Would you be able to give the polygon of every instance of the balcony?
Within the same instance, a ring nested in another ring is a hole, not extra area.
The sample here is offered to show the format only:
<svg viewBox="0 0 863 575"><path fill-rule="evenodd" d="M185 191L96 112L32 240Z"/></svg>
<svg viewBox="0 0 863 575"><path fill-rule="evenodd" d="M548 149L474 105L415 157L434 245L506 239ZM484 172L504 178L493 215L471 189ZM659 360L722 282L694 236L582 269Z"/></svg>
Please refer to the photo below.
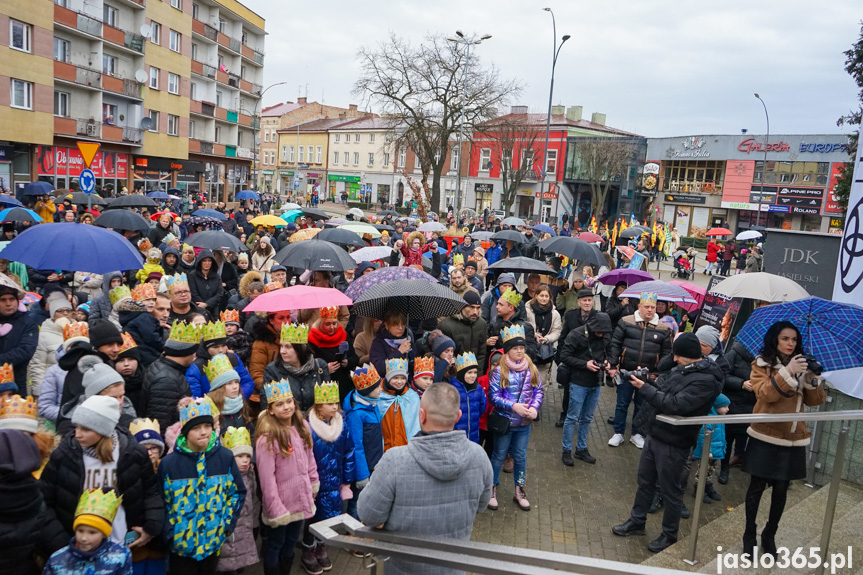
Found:
<svg viewBox="0 0 863 575"><path fill-rule="evenodd" d="M54 9L54 19L55 23L68 27L93 36L102 37L102 23L100 20L55 4Z"/></svg>
<svg viewBox="0 0 863 575"><path fill-rule="evenodd" d="M103 27L103 31L102 33L103 39L120 45L124 45L125 41L125 33L124 31L106 24Z"/></svg>
<svg viewBox="0 0 863 575"><path fill-rule="evenodd" d="M214 42L217 41L218 35L218 31L214 28L199 20L193 19L193 32L201 36L205 37Z"/></svg>
<svg viewBox="0 0 863 575"><path fill-rule="evenodd" d="M144 38L142 35L126 31L125 36L123 44L126 48L139 52L143 54Z"/></svg>
<svg viewBox="0 0 863 575"><path fill-rule="evenodd" d="M215 113L216 107L214 104L201 101L201 114L210 117L215 117Z"/></svg>
<svg viewBox="0 0 863 575"><path fill-rule="evenodd" d="M262 53L255 51L254 57L254 61L262 66L263 64L264 57L263 53Z"/></svg>
<svg viewBox="0 0 863 575"><path fill-rule="evenodd" d="M239 88L243 91L249 93L253 92L252 91L252 83L245 80L241 78L239 82Z"/></svg>
<svg viewBox="0 0 863 575"><path fill-rule="evenodd" d="M238 40L230 37L229 42L229 46L230 50L235 51L233 52L240 53L241 51L241 42Z"/></svg>
<svg viewBox="0 0 863 575"><path fill-rule="evenodd" d="M252 127L253 117L242 113L238 115L238 123L243 126Z"/></svg>
<svg viewBox="0 0 863 575"><path fill-rule="evenodd" d="M222 120L227 121L228 117L228 110L217 106L216 108L215 106L215 118L218 119Z"/></svg>
<svg viewBox="0 0 863 575"><path fill-rule="evenodd" d="M240 77L234 74L228 73L228 85L235 88L239 88L240 86Z"/></svg>
<svg viewBox="0 0 863 575"><path fill-rule="evenodd" d="M114 125L110 125L106 124L102 126L102 139L105 140L115 142L123 142L123 134L124 128Z"/></svg>
<svg viewBox="0 0 863 575"><path fill-rule="evenodd" d="M76 120L72 118L62 117L58 117L54 116L54 133L60 135L69 135L73 136L77 135Z"/></svg>
<svg viewBox="0 0 863 575"><path fill-rule="evenodd" d="M202 71L203 71L203 75L211 79L216 79L218 70L213 66L207 64L203 64Z"/></svg>
<svg viewBox="0 0 863 575"><path fill-rule="evenodd" d="M203 63L193 59L191 61L191 72L202 76L204 75L203 70Z"/></svg>
<svg viewBox="0 0 863 575"><path fill-rule="evenodd" d="M98 89L102 88L102 74L100 71L78 66L64 62L54 61L54 75L55 79L73 83L91 88Z"/></svg>
<svg viewBox="0 0 863 575"><path fill-rule="evenodd" d="M129 127L122 127L122 141L129 143L139 145L142 143L143 133L143 129L139 128Z"/></svg>
<svg viewBox="0 0 863 575"><path fill-rule="evenodd" d="M146 6L145 1L146 0L120 0L124 3L136 8L143 8Z"/></svg>

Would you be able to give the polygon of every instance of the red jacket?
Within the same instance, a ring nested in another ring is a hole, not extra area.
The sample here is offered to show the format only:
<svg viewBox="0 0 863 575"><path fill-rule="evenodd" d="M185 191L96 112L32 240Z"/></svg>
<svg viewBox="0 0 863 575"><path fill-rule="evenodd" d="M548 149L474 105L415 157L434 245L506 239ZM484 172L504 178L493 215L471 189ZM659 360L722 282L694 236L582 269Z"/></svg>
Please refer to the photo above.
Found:
<svg viewBox="0 0 863 575"><path fill-rule="evenodd" d="M706 261L709 262L715 263L717 260L718 249L718 245L712 240L707 244L707 252Z"/></svg>

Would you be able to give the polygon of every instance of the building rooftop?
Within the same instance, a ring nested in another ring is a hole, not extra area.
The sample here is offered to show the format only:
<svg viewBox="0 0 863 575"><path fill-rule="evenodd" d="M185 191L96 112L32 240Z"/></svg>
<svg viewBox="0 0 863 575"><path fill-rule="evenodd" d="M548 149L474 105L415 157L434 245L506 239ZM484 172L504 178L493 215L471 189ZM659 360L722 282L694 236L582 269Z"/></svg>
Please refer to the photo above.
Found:
<svg viewBox="0 0 863 575"><path fill-rule="evenodd" d="M640 136L637 134L633 133L583 119L577 120L568 119L565 114L552 114L550 125L555 128L575 128L623 136ZM548 115L544 113L537 113L515 114L510 113L496 118L490 121L490 123L512 120L527 121L528 125L545 127Z"/></svg>
<svg viewBox="0 0 863 575"><path fill-rule="evenodd" d="M360 121L360 119L331 118L333 119L321 119L313 120L291 127L278 130L279 133L302 132L324 132L331 129L348 124Z"/></svg>
<svg viewBox="0 0 863 575"><path fill-rule="evenodd" d="M308 104L302 103L286 102L263 108L261 115L267 117L280 116L286 114L301 108Z"/></svg>
<svg viewBox="0 0 863 575"><path fill-rule="evenodd" d="M368 117L359 119L344 126L330 129L347 130L391 130L397 127L400 121L398 118L390 117L379 117Z"/></svg>

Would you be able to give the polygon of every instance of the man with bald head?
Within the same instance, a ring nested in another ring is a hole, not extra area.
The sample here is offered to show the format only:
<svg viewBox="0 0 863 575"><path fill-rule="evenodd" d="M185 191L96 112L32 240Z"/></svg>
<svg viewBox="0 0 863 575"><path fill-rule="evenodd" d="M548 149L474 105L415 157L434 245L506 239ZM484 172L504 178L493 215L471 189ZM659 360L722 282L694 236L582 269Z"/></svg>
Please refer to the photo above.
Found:
<svg viewBox="0 0 863 575"><path fill-rule="evenodd" d="M463 431L454 431L454 426L461 414L459 393L454 386L444 382L435 382L423 393L419 412L420 432L409 441L408 445L389 449L376 467L367 486L360 494L357 510L360 519L367 525L382 526L384 530L400 534L424 537L442 537L469 540L476 512L486 507L492 492L492 468L483 448L469 440ZM385 572L389 574L457 574L461 571L394 558L387 560Z"/></svg>

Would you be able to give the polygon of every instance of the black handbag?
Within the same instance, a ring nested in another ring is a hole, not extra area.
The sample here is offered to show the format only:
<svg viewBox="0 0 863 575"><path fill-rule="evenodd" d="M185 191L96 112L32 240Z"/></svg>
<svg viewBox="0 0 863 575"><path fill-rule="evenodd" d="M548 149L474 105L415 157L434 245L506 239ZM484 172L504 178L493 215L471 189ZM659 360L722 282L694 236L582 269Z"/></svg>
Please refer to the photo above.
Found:
<svg viewBox="0 0 863 575"><path fill-rule="evenodd" d="M495 411L493 411L487 415L487 430L495 433L503 435L509 432L511 421L509 417L499 414ZM515 403L519 403L523 392L520 391L518 399Z"/></svg>
<svg viewBox="0 0 863 575"><path fill-rule="evenodd" d="M556 351L553 343L541 343L537 355L537 361L540 363L546 363L550 361L555 357Z"/></svg>

